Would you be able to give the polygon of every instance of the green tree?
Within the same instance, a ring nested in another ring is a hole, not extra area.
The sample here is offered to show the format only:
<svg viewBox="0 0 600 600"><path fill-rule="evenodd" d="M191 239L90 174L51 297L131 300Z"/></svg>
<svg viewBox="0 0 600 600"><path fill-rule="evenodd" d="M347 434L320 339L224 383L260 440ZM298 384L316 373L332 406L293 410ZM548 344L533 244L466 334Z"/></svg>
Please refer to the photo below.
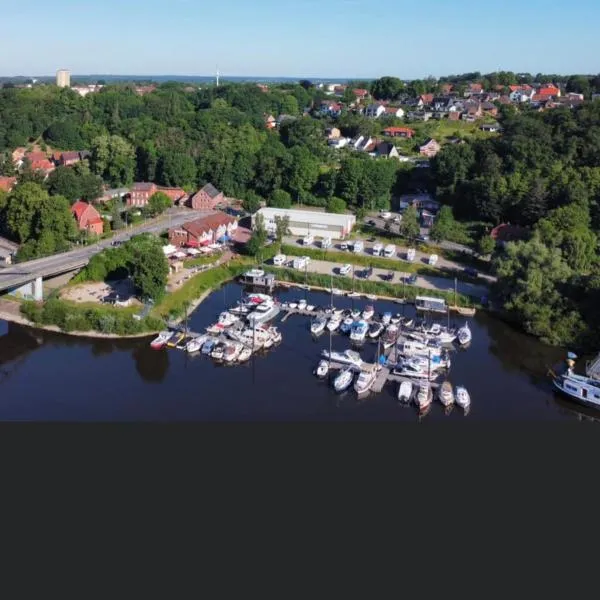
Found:
<svg viewBox="0 0 600 600"><path fill-rule="evenodd" d="M408 239L414 239L419 235L420 229L418 214L416 208L413 206L409 206L403 213L401 222L399 228L400 235Z"/></svg>
<svg viewBox="0 0 600 600"><path fill-rule="evenodd" d="M172 206L172 202L170 198L163 192L155 192L149 199L146 208L146 214L151 217L157 216L161 214L165 211Z"/></svg>
<svg viewBox="0 0 600 600"><path fill-rule="evenodd" d="M298 146L291 149L289 156L289 160L283 180L287 180L287 187L294 195L298 202L302 195L312 188L316 182L319 175L319 161L311 154L306 147Z"/></svg>
<svg viewBox="0 0 600 600"><path fill-rule="evenodd" d="M260 209L262 204L263 200L259 195L252 191L247 191L244 198L243 202L243 206L246 211L250 213L254 213Z"/></svg>
<svg viewBox="0 0 600 600"><path fill-rule="evenodd" d="M328 200L327 205L327 212L341 214L345 213L346 209L346 203L342 198L333 197Z"/></svg>
<svg viewBox="0 0 600 600"><path fill-rule="evenodd" d="M448 206L442 206L438 215L430 231L431 238L437 241L450 240L453 238L457 225L453 215L452 208Z"/></svg>
<svg viewBox="0 0 600 600"><path fill-rule="evenodd" d="M124 228L125 225L121 215L121 212L117 203L114 201L111 211L111 225L113 232Z"/></svg>
<svg viewBox="0 0 600 600"><path fill-rule="evenodd" d="M59 166L48 177L45 183L46 187L51 195L60 195L66 197L69 201L74 201L81 198L81 179L71 167Z"/></svg>
<svg viewBox="0 0 600 600"><path fill-rule="evenodd" d="M267 238L267 234L264 222L264 218L261 213L258 213L255 218L253 229L253 233L246 245L246 252L252 256L259 256L265 245Z"/></svg>
<svg viewBox="0 0 600 600"><path fill-rule="evenodd" d="M197 171L196 163L191 155L178 152L168 152L161 157L159 163L159 179L160 183L166 186L176 186L180 187L191 186L196 183Z"/></svg>
<svg viewBox="0 0 600 600"><path fill-rule="evenodd" d="M292 204L292 200L290 194L284 190L277 189L273 192L271 196L267 201L268 205L272 207L283 208L290 208Z"/></svg>
<svg viewBox="0 0 600 600"><path fill-rule="evenodd" d="M34 183L24 183L15 187L8 196L5 212L7 227L10 236L20 243L24 243L31 238L34 232L35 219L39 213L42 202L48 198L48 193L40 186Z"/></svg>
<svg viewBox="0 0 600 600"><path fill-rule="evenodd" d="M79 124L71 119L61 121L57 121L51 124L46 130L43 135L45 140L54 147L64 150L80 150L84 144L80 132Z"/></svg>
<svg viewBox="0 0 600 600"><path fill-rule="evenodd" d="M164 296L169 269L167 260L162 249L162 243L160 239L150 234L142 234L133 237L126 245L125 249L129 256L128 264L132 280L141 299L151 299L156 302Z"/></svg>
<svg viewBox="0 0 600 600"><path fill-rule="evenodd" d="M123 138L117 135L101 135L93 140L91 146L91 167L94 172L108 182L111 186L116 187L128 185L132 183L136 164L135 153L133 146Z"/></svg>
<svg viewBox="0 0 600 600"><path fill-rule="evenodd" d="M371 87L371 93L373 97L379 100L392 100L397 98L404 89L404 84L401 79L394 77L386 76L374 81Z"/></svg>
<svg viewBox="0 0 600 600"><path fill-rule="evenodd" d="M11 156L8 152L0 154L0 176L4 176L11 177L16 174L16 169Z"/></svg>
<svg viewBox="0 0 600 600"><path fill-rule="evenodd" d="M496 242L491 236L486 234L481 237L478 242L478 251L481 256L487 256L491 255L494 251L496 246Z"/></svg>
<svg viewBox="0 0 600 600"><path fill-rule="evenodd" d="M275 234L277 242L281 242L285 236L290 234L289 225L290 219L288 215L284 216L274 216L275 226Z"/></svg>

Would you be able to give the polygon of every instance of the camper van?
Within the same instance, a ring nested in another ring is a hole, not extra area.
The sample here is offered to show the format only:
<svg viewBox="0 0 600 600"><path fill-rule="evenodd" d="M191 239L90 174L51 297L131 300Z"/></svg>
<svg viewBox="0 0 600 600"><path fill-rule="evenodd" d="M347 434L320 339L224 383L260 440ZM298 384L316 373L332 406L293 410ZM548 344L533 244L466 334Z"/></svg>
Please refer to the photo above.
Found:
<svg viewBox="0 0 600 600"><path fill-rule="evenodd" d="M330 237L324 237L321 241L321 248L325 250L326 249L330 248L332 244L332 241Z"/></svg>
<svg viewBox="0 0 600 600"><path fill-rule="evenodd" d="M406 260L410 262L414 261L416 254L416 252L414 248L410 248L407 250L406 259Z"/></svg>
<svg viewBox="0 0 600 600"><path fill-rule="evenodd" d="M383 244L379 243L375 243L372 249L372 252L373 256L381 256L383 251Z"/></svg>
<svg viewBox="0 0 600 600"><path fill-rule="evenodd" d="M308 246L312 244L314 240L314 237L310 234L309 234L303 238L303 245Z"/></svg>
<svg viewBox="0 0 600 600"><path fill-rule="evenodd" d="M384 256L387 258L391 258L395 256L396 248L395 244L390 244L385 247L384 252Z"/></svg>
<svg viewBox="0 0 600 600"><path fill-rule="evenodd" d="M307 265L305 258L306 257L296 257L293 261L293 268L298 270L302 270L306 269Z"/></svg>
<svg viewBox="0 0 600 600"><path fill-rule="evenodd" d="M273 264L276 266L281 266L285 264L287 259L286 255L281 254L277 254L273 259Z"/></svg>
<svg viewBox="0 0 600 600"><path fill-rule="evenodd" d="M360 241L356 241L353 246L353 250L355 253L359 253L363 251L364 247L364 246L363 242L359 240Z"/></svg>
<svg viewBox="0 0 600 600"><path fill-rule="evenodd" d="M428 263L430 266L435 266L437 262L438 258L439 257L435 254L431 254L429 258Z"/></svg>

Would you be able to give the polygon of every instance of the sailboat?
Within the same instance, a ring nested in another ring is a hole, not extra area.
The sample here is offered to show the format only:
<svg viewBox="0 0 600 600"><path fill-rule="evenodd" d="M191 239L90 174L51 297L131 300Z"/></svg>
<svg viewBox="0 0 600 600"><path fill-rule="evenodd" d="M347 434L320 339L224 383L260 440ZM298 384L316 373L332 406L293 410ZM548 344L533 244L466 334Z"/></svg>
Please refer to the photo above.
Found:
<svg viewBox="0 0 600 600"><path fill-rule="evenodd" d="M457 405L466 410L470 407L470 396L467 390L464 386L456 386L455 395L455 400Z"/></svg>
<svg viewBox="0 0 600 600"><path fill-rule="evenodd" d="M350 367L341 371L336 377L333 382L334 388L337 392L342 392L349 388L354 378L354 370Z"/></svg>
<svg viewBox="0 0 600 600"><path fill-rule="evenodd" d="M432 402L432 392L430 384L427 382L422 382L419 386L415 401L420 410L426 409Z"/></svg>
<svg viewBox="0 0 600 600"><path fill-rule="evenodd" d="M459 329L457 333L457 339L460 345L464 346L470 343L472 339L472 334L467 322Z"/></svg>

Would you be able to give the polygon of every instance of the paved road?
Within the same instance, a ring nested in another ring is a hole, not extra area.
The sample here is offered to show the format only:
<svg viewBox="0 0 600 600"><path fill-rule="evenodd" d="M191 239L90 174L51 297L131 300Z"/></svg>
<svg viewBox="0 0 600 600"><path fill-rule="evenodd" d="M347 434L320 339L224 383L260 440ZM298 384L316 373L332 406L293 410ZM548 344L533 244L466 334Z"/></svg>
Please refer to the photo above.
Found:
<svg viewBox="0 0 600 600"><path fill-rule="evenodd" d="M456 262L448 260L439 256L436 265L437 269L450 271L449 276L452 276L452 271L464 271L464 266ZM396 255L389 260L397 260L398 264L397 268L400 269L403 263L406 263L406 255L407 247L396 245ZM416 251L414 262L424 266L428 265L429 254ZM370 242L363 240L364 244L364 249L359 255L373 256L372 249L376 242ZM291 236L284 239L285 244L294 245L300 247L304 247L301 238ZM496 281L496 277L484 273L480 273L479 278L486 284L490 284ZM337 242L333 244L332 250L341 251L341 242ZM316 241L310 248L320 248L320 242ZM348 262L351 263L352 251L348 251Z"/></svg>
<svg viewBox="0 0 600 600"><path fill-rule="evenodd" d="M418 276L414 286L419 288L443 291L454 291L454 280L440 277L426 276ZM458 293L470 296L479 299L484 296L489 296L489 291L486 285L477 285L470 283L461 281L457 281L457 289ZM339 271L340 263L316 260L310 260L307 270L310 272L329 275L330 274L339 275ZM372 275L367 279L371 281L386 281L391 283L402 284L404 278L407 278L412 274L407 272L395 272L392 282L388 278L389 270L374 268ZM352 278L352 271L347 277ZM357 275L360 268L356 268ZM358 280L365 280L361 276Z"/></svg>
<svg viewBox="0 0 600 600"><path fill-rule="evenodd" d="M0 291L8 289L24 283L35 277L57 274L64 272L75 266L84 266L93 255L110 246L115 241L126 241L133 235L148 232L160 232L170 227L180 225L199 216L199 212L188 209L175 208L169 210L165 217L156 221L125 229L109 239L71 251L21 263L0 270Z"/></svg>

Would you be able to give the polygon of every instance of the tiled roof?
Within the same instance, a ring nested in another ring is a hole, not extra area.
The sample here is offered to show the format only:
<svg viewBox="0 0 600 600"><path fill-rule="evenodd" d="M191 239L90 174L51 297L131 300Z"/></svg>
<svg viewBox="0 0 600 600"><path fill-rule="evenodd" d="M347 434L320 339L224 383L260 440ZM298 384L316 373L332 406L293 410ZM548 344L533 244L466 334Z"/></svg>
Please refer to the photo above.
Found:
<svg viewBox="0 0 600 600"><path fill-rule="evenodd" d="M149 191L153 189L154 189L155 185L154 183L148 182L135 182L132 187L132 191Z"/></svg>
<svg viewBox="0 0 600 600"><path fill-rule="evenodd" d="M10 191L15 184L16 182L16 177L10 177L0 176L0 190L9 191Z"/></svg>
<svg viewBox="0 0 600 600"><path fill-rule="evenodd" d="M209 195L211 199L213 199L219 195L220 193L210 182L203 187L200 191L203 191Z"/></svg>
<svg viewBox="0 0 600 600"><path fill-rule="evenodd" d="M235 222L234 218L221 212L217 212L184 224L182 228L195 237L199 237L211 230L214 231L220 226L229 224Z"/></svg>

